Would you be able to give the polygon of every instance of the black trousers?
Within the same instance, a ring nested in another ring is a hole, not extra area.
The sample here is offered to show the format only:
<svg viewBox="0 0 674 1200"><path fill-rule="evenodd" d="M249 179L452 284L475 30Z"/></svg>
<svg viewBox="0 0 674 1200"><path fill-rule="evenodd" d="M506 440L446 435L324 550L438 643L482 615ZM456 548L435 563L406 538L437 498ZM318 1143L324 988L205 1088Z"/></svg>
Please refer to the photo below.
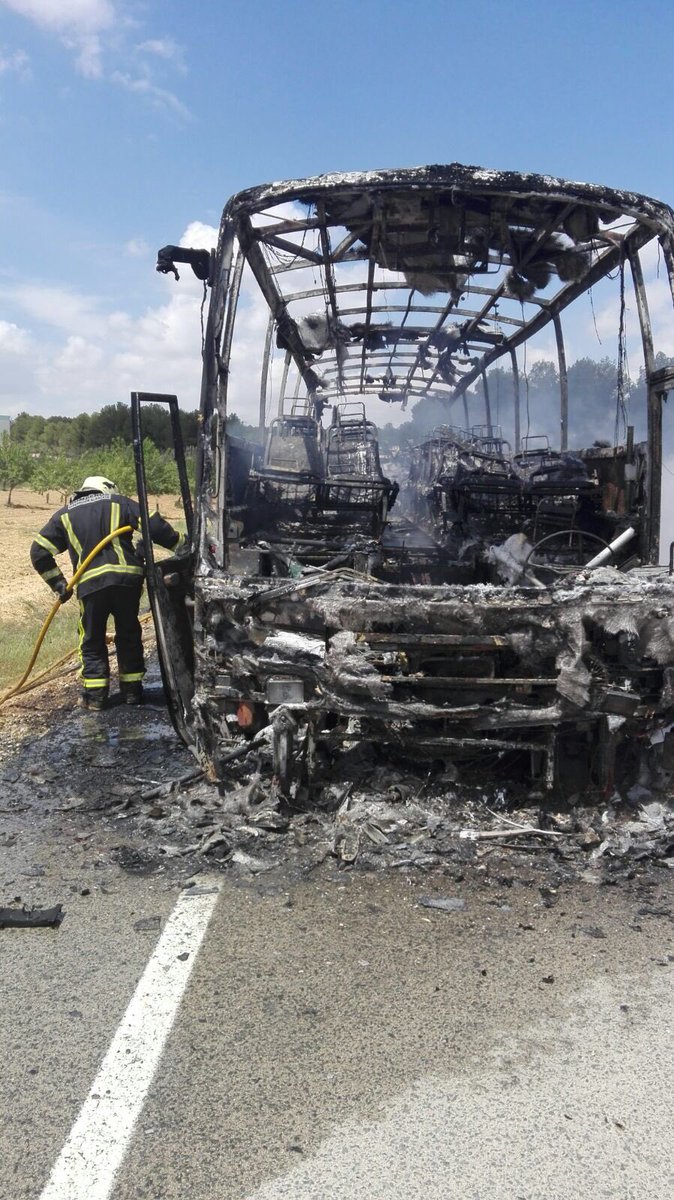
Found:
<svg viewBox="0 0 674 1200"><path fill-rule="evenodd" d="M142 681L145 671L141 629L138 616L142 586L111 584L80 599L80 637L79 648L82 665L81 680L86 691L94 691L108 688L110 672L109 659L106 643L106 632L109 616L114 620L119 679L121 687Z"/></svg>

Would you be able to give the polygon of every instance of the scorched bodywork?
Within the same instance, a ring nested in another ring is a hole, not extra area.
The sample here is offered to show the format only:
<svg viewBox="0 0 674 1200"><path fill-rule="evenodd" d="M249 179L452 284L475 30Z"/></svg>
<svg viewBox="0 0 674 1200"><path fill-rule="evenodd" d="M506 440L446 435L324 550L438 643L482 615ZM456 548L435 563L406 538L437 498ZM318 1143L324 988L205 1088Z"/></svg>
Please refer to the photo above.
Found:
<svg viewBox="0 0 674 1200"><path fill-rule="evenodd" d="M544 788L611 790L617 778L634 778L643 746L666 737L672 720L674 587L659 559L662 404L674 382L674 370L656 358L643 260L657 246L668 287L669 327L674 276L674 216L668 206L640 195L549 178L453 165L328 176L255 188L232 197L224 211L216 250L164 248L157 269L188 261L211 292L203 349L202 417L190 561L167 568L151 563L150 582L165 680L178 730L215 777L242 737L264 736L272 743L274 771L284 789L334 766L345 749L366 738L385 754L454 764L460 774L511 773ZM613 442L574 446L574 408L584 397L569 395L564 325L581 299L608 279L617 281L616 336L620 352ZM422 402L447 415L392 471L382 453L373 413ZM259 341L259 436L239 441L226 433L232 396L251 386L250 304L267 313ZM559 388L557 414L529 412L526 350L548 331L557 352ZM625 359L626 289L638 321L647 390L642 414L628 414ZM488 370L501 360L509 367L511 394L496 416ZM143 395L134 394L138 447Z"/></svg>

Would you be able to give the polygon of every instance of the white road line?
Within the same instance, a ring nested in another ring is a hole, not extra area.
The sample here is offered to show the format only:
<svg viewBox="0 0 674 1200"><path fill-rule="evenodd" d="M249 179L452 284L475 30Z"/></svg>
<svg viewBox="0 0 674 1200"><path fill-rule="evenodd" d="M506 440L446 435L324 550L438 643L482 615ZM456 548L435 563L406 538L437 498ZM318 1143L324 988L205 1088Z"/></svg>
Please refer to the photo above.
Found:
<svg viewBox="0 0 674 1200"><path fill-rule="evenodd" d="M142 976L74 1125L39 1200L105 1200L110 1194L179 1007L200 946L218 897L219 887L215 884L181 894Z"/></svg>

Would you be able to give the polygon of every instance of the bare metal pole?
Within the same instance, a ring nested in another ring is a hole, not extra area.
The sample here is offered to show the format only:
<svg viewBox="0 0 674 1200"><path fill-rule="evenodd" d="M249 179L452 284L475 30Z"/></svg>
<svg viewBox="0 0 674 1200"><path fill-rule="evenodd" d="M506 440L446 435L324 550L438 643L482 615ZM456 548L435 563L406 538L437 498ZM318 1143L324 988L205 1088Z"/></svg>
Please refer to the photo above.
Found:
<svg viewBox="0 0 674 1200"><path fill-rule="evenodd" d="M516 351L512 348L510 353L512 369L513 385L514 415L514 431L515 453L519 453L521 440L520 409L520 389L519 372Z"/></svg>
<svg viewBox="0 0 674 1200"><path fill-rule="evenodd" d="M375 261L375 256L380 236L381 202L379 197L375 197L373 208L372 231L369 253L366 293L365 328L363 334L361 355L360 378L360 387L364 388L367 360L367 343L372 319L374 287Z"/></svg>
<svg viewBox="0 0 674 1200"><path fill-rule="evenodd" d="M238 249L232 272L229 288L229 300L224 331L221 357L223 362L229 363L234 325L240 291L241 281L244 264L244 257Z"/></svg>
<svg viewBox="0 0 674 1200"><path fill-rule="evenodd" d="M286 354L284 359L283 370L280 388L279 399L279 416L283 416L286 389L291 358L290 352L286 350Z"/></svg>
<svg viewBox="0 0 674 1200"><path fill-rule="evenodd" d="M339 319L339 314L333 265L331 253L330 237L327 224L325 203L320 200L317 204L317 209L319 220L319 238L323 257L318 261L323 265L325 281L332 315L336 332ZM338 387L341 392L344 382L342 367L342 360L336 346Z"/></svg>
<svg viewBox="0 0 674 1200"><path fill-rule="evenodd" d="M264 433L266 422L266 407L268 382L270 362L271 345L274 322L274 318L272 313L270 313L267 329L261 374L259 410L259 425L261 437L264 437Z"/></svg>
<svg viewBox="0 0 674 1200"><path fill-rule="evenodd" d="M562 326L559 314L554 314L553 319L557 347L559 371L560 395L560 448L564 453L568 448L568 402L569 398L567 366Z"/></svg>
<svg viewBox="0 0 674 1200"><path fill-rule="evenodd" d="M493 429L491 407L486 371L482 370L482 379L486 421L488 436L493 438Z"/></svg>
<svg viewBox="0 0 674 1200"><path fill-rule="evenodd" d="M663 235L659 240L663 253L667 270L672 298L674 302L674 249L671 239L667 236Z"/></svg>
<svg viewBox="0 0 674 1200"><path fill-rule="evenodd" d="M647 527L645 531L644 549L649 562L657 564L659 557L659 541L661 510L662 437L662 408L663 392L656 389L652 376L655 369L655 357L652 330L643 273L639 256L637 251L630 253L629 257L640 324L647 382L647 411L648 419L647 442L648 451L647 466L647 484L648 514Z"/></svg>

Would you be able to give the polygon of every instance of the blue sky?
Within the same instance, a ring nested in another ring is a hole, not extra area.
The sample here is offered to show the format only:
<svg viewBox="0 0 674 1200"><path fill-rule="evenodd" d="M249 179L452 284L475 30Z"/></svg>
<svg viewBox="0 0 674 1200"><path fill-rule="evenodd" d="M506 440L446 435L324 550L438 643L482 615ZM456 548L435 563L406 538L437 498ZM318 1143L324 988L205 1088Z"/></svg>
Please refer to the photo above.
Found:
<svg viewBox="0 0 674 1200"><path fill-rule="evenodd" d="M77 412L127 398L130 387L177 391L187 408L197 404L199 368L198 291L185 275L179 285L154 273L154 251L181 238L189 227L206 242L230 193L272 179L336 170L453 161L550 173L638 190L674 203L670 63L674 32L672 0L566 0L566 4L541 0L359 0L248 0L0 0L0 110L2 255L0 259L0 412Z"/></svg>

